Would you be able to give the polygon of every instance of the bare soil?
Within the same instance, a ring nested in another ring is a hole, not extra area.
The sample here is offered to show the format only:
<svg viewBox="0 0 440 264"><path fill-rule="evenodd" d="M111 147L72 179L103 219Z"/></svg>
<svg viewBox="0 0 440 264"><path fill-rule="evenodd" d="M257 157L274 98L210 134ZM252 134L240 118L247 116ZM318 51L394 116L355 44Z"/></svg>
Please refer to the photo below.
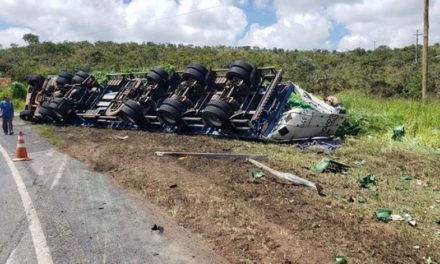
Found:
<svg viewBox="0 0 440 264"><path fill-rule="evenodd" d="M435 223L418 223L427 227L412 227L405 223L392 222L386 223L377 220L372 216L377 202L373 200L374 192L360 189L357 183L357 174L350 172L357 170L353 168L346 174L318 174L314 172L314 165L324 154L312 151L299 151L291 145L281 145L206 137L131 131L56 127L55 132L65 140L61 150L85 163L93 169L110 176L123 186L138 193L162 208L178 222L186 228L210 241L215 251L233 263L331 263L336 255L345 256L349 263L427 263L428 258L440 261L440 240L434 236ZM279 181L268 175L259 184L248 181L248 172L255 167L245 161L224 160L187 157L183 159L154 156L155 151L233 152L267 154L270 159L265 163L276 169L297 174L323 185L326 197L319 196L314 190ZM421 164L411 163L411 170L423 170L423 166L434 166L438 161L438 157L426 156ZM411 153L402 152L397 155L389 155L388 162L400 167L403 159L412 160ZM371 156L365 157L373 166L381 167L384 157ZM352 165L359 158L354 155L344 160ZM437 217L439 203L431 217ZM129 136L124 140L117 137ZM434 192L432 197L439 196ZM367 202L361 200L367 197Z"/></svg>

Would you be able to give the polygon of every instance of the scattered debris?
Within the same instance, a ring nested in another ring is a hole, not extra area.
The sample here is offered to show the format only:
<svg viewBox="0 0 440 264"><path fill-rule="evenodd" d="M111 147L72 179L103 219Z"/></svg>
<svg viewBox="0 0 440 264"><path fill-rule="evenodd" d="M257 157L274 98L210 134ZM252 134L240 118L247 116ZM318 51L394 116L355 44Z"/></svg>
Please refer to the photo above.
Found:
<svg viewBox="0 0 440 264"><path fill-rule="evenodd" d="M126 136L116 136L116 138L120 140L124 140L128 139L128 138L127 134Z"/></svg>
<svg viewBox="0 0 440 264"><path fill-rule="evenodd" d="M402 221L406 219L400 215L396 214L392 214L391 216L391 220L394 221Z"/></svg>
<svg viewBox="0 0 440 264"><path fill-rule="evenodd" d="M419 179L417 179L416 184L422 186L426 186L427 184L427 182L423 180Z"/></svg>
<svg viewBox="0 0 440 264"><path fill-rule="evenodd" d="M159 233L163 233L164 231L164 227L163 227L159 225L154 224L152 228L150 229L153 231L158 231Z"/></svg>
<svg viewBox="0 0 440 264"><path fill-rule="evenodd" d="M412 216L408 213L404 213L401 215L397 214L393 214L390 216L392 221L405 221L410 225L414 227L418 224L417 223L416 220L412 218Z"/></svg>
<svg viewBox="0 0 440 264"><path fill-rule="evenodd" d="M316 139L312 140L300 141L295 144L296 147L302 149L302 150L306 149L310 147L314 147L318 149L321 152L323 152L327 154L330 154L335 150L341 147L342 143L340 139L339 138L335 138L333 139Z"/></svg>
<svg viewBox="0 0 440 264"><path fill-rule="evenodd" d="M336 256L333 261L332 264L347 264L347 262L344 256Z"/></svg>
<svg viewBox="0 0 440 264"><path fill-rule="evenodd" d="M393 128L393 132L392 139L397 141L401 141L401 140L405 135L405 129L403 125L398 125Z"/></svg>
<svg viewBox="0 0 440 264"><path fill-rule="evenodd" d="M375 213L376 218L381 221L387 222L391 220L392 220L391 214L392 216L392 210L391 210L387 208L379 208Z"/></svg>
<svg viewBox="0 0 440 264"><path fill-rule="evenodd" d="M360 187L365 188L375 188L377 186L377 182L376 178L374 174L370 174L366 176L359 180L359 183Z"/></svg>
<svg viewBox="0 0 440 264"><path fill-rule="evenodd" d="M327 172L340 173L345 172L348 170L349 166L342 163L327 159L324 158L317 164L315 168L317 172L321 173L323 172Z"/></svg>
<svg viewBox="0 0 440 264"><path fill-rule="evenodd" d="M409 181L413 179L413 177L409 175L403 175L399 178L402 180Z"/></svg>
<svg viewBox="0 0 440 264"><path fill-rule="evenodd" d="M430 191L435 192L439 192L440 190L439 188L435 187L428 183L428 185L427 183L425 187L424 185L424 189Z"/></svg>
<svg viewBox="0 0 440 264"><path fill-rule="evenodd" d="M354 164L360 166L365 164L367 162L365 160L361 160L359 161L355 161Z"/></svg>
<svg viewBox="0 0 440 264"><path fill-rule="evenodd" d="M437 224L440 225L440 219L434 222Z"/></svg>
<svg viewBox="0 0 440 264"><path fill-rule="evenodd" d="M161 157L166 156L179 157L177 158L184 157L197 157L214 158L223 159L244 160L248 159L259 160L267 160L267 156L265 155L251 154L247 154L225 153L210 153L188 152L163 152L157 151L154 155Z"/></svg>
<svg viewBox="0 0 440 264"><path fill-rule="evenodd" d="M301 185L315 189L318 193L320 195L324 195L322 192L323 188L318 184L307 180L298 176L294 175L290 173L282 172L275 170L259 162L252 159L248 159L248 161L260 168L267 171L275 176L279 177L279 178L287 180L293 182L294 184Z"/></svg>
<svg viewBox="0 0 440 264"><path fill-rule="evenodd" d="M433 261L431 257L426 258L426 257L421 258L426 261L423 263L430 264L438 264L438 262L434 261Z"/></svg>
<svg viewBox="0 0 440 264"><path fill-rule="evenodd" d="M415 245L413 248L417 250L421 248L420 247L419 245Z"/></svg>
<svg viewBox="0 0 440 264"><path fill-rule="evenodd" d="M176 188L178 185L177 184L173 184L168 187L171 189Z"/></svg>
<svg viewBox="0 0 440 264"><path fill-rule="evenodd" d="M254 169L249 172L249 181L252 182L260 182L260 181L265 175L263 171Z"/></svg>

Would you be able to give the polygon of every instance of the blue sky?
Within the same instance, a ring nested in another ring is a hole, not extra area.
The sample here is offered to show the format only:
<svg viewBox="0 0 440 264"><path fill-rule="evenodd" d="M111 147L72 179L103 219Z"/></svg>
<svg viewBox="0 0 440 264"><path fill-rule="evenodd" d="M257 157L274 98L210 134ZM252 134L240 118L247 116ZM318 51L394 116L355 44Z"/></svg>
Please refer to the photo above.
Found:
<svg viewBox="0 0 440 264"><path fill-rule="evenodd" d="M3 2L0 11L0 44L6 48L12 43L23 45L22 35L28 33L36 34L44 41L110 40L119 42L130 41L202 45L257 46L264 48L276 48L307 50L313 49L346 50L357 48L373 49L373 43L395 47L401 47L413 44L415 31L422 28L423 1L405 0L246 0L163 0L159 1L147 0L39 0L16 0ZM440 42L440 4L440 0L430 0L430 43Z"/></svg>

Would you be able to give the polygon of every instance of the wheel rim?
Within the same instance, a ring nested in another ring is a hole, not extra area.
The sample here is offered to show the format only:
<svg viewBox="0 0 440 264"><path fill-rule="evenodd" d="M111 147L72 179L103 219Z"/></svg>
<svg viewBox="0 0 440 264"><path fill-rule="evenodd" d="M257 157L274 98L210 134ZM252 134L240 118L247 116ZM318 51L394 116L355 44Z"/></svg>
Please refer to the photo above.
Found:
<svg viewBox="0 0 440 264"><path fill-rule="evenodd" d="M206 120L209 126L217 127L221 127L223 126L223 122L219 117L219 116L215 114L210 112L206 112L205 114Z"/></svg>
<svg viewBox="0 0 440 264"><path fill-rule="evenodd" d="M161 111L159 116L161 120L166 123L171 125L175 125L177 122L178 121L176 117L170 113L166 111Z"/></svg>

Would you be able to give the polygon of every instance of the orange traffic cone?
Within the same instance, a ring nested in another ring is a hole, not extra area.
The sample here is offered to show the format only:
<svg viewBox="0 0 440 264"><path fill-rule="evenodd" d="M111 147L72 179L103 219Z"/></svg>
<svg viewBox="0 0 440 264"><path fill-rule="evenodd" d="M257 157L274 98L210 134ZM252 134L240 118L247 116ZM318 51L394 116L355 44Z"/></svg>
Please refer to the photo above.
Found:
<svg viewBox="0 0 440 264"><path fill-rule="evenodd" d="M26 148L24 145L23 133L20 131L18 135L16 151L16 157L12 160L15 161L23 161L30 160L30 158L28 156Z"/></svg>

